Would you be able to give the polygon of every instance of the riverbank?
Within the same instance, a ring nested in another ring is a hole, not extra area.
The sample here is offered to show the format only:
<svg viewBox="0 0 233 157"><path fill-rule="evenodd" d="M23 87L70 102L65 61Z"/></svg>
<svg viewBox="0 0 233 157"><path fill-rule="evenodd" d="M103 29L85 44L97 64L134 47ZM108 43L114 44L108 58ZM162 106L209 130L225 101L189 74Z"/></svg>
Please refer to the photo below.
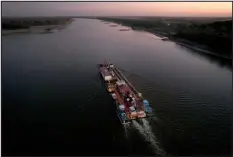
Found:
<svg viewBox="0 0 233 157"><path fill-rule="evenodd" d="M11 30L2 30L2 36L14 35L21 34L37 33L53 33L54 30L59 28L60 27L59 25L55 26L48 25L50 26L33 26L27 29L23 29Z"/></svg>
<svg viewBox="0 0 233 157"><path fill-rule="evenodd" d="M183 41L183 42L176 40L178 41L174 40L173 41L182 46L185 46L186 47L200 52L211 55L222 58L231 60L233 59L227 56L220 55L216 53L214 53L210 51L199 47L194 45L188 44Z"/></svg>
<svg viewBox="0 0 233 157"><path fill-rule="evenodd" d="M3 20L2 29L2 36L18 34L31 33L53 33L54 30L60 30L64 28L68 25L73 22L73 19L71 18L29 18L9 18Z"/></svg>
<svg viewBox="0 0 233 157"><path fill-rule="evenodd" d="M162 30L151 29L143 27L131 26L133 25L126 24L118 19L116 19L120 21L114 21L114 19L106 20L108 19L100 19L105 22L110 22L118 24L129 27L133 30L142 30L148 32L161 38L167 37L166 38L170 39L169 40L186 47L206 54L211 55L222 58L232 60L232 57L212 52L213 51L209 50L207 46L201 45L185 39L180 38L176 36L176 37L173 35L177 34L173 32L172 34L170 33L171 34L167 33L170 32L167 30L168 32L160 31Z"/></svg>
<svg viewBox="0 0 233 157"><path fill-rule="evenodd" d="M174 38L170 37L164 33L160 32L155 32L148 30L144 30L146 31L161 38L167 37L169 40L174 42L180 45L184 46L193 50L194 50L207 54L212 55L218 57L225 58L223 59L228 59L232 60L232 58L228 56L220 55L216 53L214 53L207 49L208 48L202 45L199 45L190 41L184 39L178 38Z"/></svg>
<svg viewBox="0 0 233 157"><path fill-rule="evenodd" d="M19 29L17 30L2 30L1 35L2 33L2 36L10 35L15 34L19 34L30 33L30 30L28 29Z"/></svg>
<svg viewBox="0 0 233 157"><path fill-rule="evenodd" d="M217 57L222 57L220 58L228 59L232 60L232 58L228 56L220 55L216 53L214 53L204 48L203 47L203 46L192 43L190 42L192 41L188 41L180 38L172 38L168 36L161 33L151 32L153 31L146 31L148 32L155 35L160 37L162 38L167 37L169 40L174 42L180 45L184 46L193 50L195 50L206 54L213 55Z"/></svg>

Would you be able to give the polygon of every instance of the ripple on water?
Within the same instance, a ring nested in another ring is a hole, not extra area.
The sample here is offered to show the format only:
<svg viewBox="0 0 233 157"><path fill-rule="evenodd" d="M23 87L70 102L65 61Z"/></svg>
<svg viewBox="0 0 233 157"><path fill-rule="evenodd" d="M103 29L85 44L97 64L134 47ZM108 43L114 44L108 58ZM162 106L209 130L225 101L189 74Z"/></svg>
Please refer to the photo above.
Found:
<svg viewBox="0 0 233 157"><path fill-rule="evenodd" d="M215 148L217 144L215 143L221 138L218 134L224 130L227 132L227 128L226 123L222 124L220 119L227 119L231 112L231 108L226 108L222 107L220 98L215 98L209 95L202 95L198 93L194 93L190 90L184 89L181 87L174 86L166 86L159 84L161 83L153 82L153 83L148 79L136 74L131 74L127 71L124 71L127 77L132 83L143 95L147 99L148 99L154 111L158 118L162 120L168 128L173 129L173 136L168 140L176 139L180 136L180 140L184 140L190 144L192 143L196 145L197 149L202 150L204 146L207 141L212 141L214 142L206 145L206 152L210 152L211 148ZM217 131L213 133L207 128L209 127ZM157 127L156 132L159 133L162 128L158 129ZM198 143L203 145L198 147ZM158 126L153 126L151 127L155 128ZM231 124L229 119L229 125ZM172 127L168 127L169 124ZM227 141L227 139L223 139L223 140ZM216 126L217 122L219 124ZM159 137L160 139L163 137ZM176 91L173 90L176 89Z"/></svg>

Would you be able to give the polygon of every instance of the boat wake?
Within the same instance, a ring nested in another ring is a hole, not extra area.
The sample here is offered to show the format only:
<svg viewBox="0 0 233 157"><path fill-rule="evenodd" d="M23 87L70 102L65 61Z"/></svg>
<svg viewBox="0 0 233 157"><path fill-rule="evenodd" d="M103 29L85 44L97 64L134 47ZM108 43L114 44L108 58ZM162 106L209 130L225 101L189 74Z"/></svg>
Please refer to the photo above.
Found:
<svg viewBox="0 0 233 157"><path fill-rule="evenodd" d="M123 124L124 128L125 138L128 139L128 134L129 128L129 124L125 124L124 126Z"/></svg>
<svg viewBox="0 0 233 157"><path fill-rule="evenodd" d="M146 119L142 119L142 125L140 125L137 121L133 120L132 123L133 125L140 133L145 139L147 141L150 143L152 148L155 155L164 156L166 155L165 151L161 148L159 143L156 137L153 132L151 127L149 123Z"/></svg>
<svg viewBox="0 0 233 157"><path fill-rule="evenodd" d="M152 108L152 113L150 117L147 119L154 121L155 122L159 122L161 120L159 120L154 112L156 111Z"/></svg>

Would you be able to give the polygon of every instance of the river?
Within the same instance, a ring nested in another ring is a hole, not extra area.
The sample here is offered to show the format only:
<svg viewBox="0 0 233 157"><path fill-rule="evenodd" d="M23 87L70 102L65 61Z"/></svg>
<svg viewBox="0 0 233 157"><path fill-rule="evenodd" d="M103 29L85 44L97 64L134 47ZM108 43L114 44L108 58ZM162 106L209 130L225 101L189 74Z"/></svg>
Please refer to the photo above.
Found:
<svg viewBox="0 0 233 157"><path fill-rule="evenodd" d="M2 155L166 155L230 155L231 143L232 81L232 70L229 61L207 56L184 47L170 41L163 41L151 34L140 31L118 31L123 26L113 27L98 20L92 19L77 19L64 29L48 34L25 34L6 36L2 37ZM134 122L126 126L121 125L115 113L115 108L102 83L96 65L105 59L117 65L128 78L150 103L156 116L144 120L140 122Z"/></svg>

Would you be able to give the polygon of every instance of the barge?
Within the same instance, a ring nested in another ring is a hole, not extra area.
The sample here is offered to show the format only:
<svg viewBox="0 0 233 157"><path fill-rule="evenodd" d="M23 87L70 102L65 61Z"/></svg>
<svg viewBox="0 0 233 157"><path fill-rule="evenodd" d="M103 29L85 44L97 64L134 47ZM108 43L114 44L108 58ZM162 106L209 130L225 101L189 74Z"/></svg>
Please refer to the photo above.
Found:
<svg viewBox="0 0 233 157"><path fill-rule="evenodd" d="M99 71L103 80L105 83L107 92L110 94L116 106L116 112L122 124L126 124L131 122L132 120L144 118L151 114L152 113L152 109L151 109L148 101L144 99L143 100L142 94L138 92L135 88L127 79L122 73L119 69L112 64L106 62L103 64L98 64Z"/></svg>

